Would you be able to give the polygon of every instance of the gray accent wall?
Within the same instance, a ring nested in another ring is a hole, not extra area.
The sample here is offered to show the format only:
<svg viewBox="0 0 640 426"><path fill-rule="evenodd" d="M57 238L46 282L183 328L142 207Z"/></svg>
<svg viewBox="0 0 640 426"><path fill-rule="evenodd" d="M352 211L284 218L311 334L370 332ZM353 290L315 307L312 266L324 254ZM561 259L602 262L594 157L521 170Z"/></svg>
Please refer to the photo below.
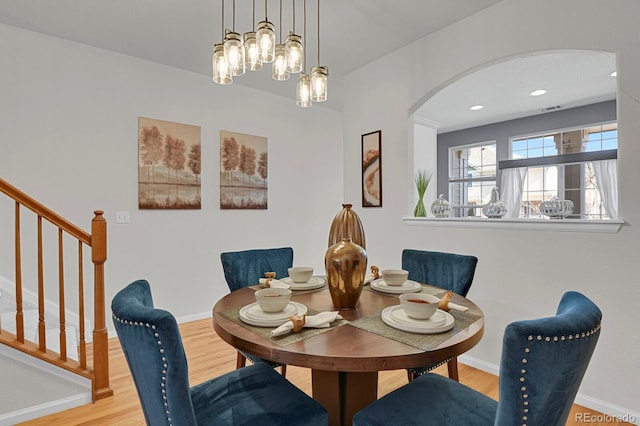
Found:
<svg viewBox="0 0 640 426"><path fill-rule="evenodd" d="M450 147L473 144L496 140L497 161L509 159L509 139L513 137L594 124L616 121L616 100L611 100L590 105L536 115L447 133L437 135L437 194L443 193L448 200L448 151ZM495 181L500 183L500 170Z"/></svg>

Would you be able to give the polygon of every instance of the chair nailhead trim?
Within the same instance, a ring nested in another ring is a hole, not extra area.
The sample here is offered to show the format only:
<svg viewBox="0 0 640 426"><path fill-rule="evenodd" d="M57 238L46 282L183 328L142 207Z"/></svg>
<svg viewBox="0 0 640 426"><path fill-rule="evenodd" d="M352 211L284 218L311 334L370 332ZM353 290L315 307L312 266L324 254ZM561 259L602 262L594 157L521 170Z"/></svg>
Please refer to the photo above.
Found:
<svg viewBox="0 0 640 426"><path fill-rule="evenodd" d="M169 425L172 426L172 420L166 395L166 375L168 367L164 354L164 350L162 342L159 337L156 326L152 324L122 319L116 316L115 313L111 313L114 320L122 324L150 328L154 331L153 335L156 340L163 365L160 386L162 395L163 403L166 409L165 412Z"/></svg>
<svg viewBox="0 0 640 426"><path fill-rule="evenodd" d="M538 336L529 335L526 340L531 343L534 340L547 342L570 341L574 339L578 339L592 336L599 332L601 328L601 324L599 324L591 330L581 332L574 335L572 334L565 336L553 336L555 337L536 335ZM527 388L524 384L520 389L522 393L523 404L524 408L523 409L522 426L526 426L526 421L528 420L529 404L529 396L526 392ZM520 383L525 383L525 377L526 369L523 367L520 371L522 375L519 379ZM530 354L531 348L525 346L524 353L526 354ZM527 364L527 358L522 358L522 365Z"/></svg>

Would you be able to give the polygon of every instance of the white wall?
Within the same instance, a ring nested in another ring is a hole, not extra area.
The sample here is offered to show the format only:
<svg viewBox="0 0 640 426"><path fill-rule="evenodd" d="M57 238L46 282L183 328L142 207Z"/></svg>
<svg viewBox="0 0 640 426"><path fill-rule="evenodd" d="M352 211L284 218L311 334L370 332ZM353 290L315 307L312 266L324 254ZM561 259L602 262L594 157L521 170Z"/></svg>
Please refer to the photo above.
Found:
<svg viewBox="0 0 640 426"><path fill-rule="evenodd" d="M640 148L637 138L640 133L640 27L639 22L640 4L632 0L601 1L597 0L505 0L486 10L446 28L347 76L345 80L345 196L352 199L359 197L359 136L373 129L383 129L384 205L382 209L367 209L360 214L367 234L369 261L384 266L399 266L402 248L415 248L473 254L480 258L470 296L486 313L486 326L484 338L468 355L491 370L499 364L504 326L515 320L553 315L562 294L567 290L582 291L603 310L602 334L581 388L578 402L609 413L620 414L635 412L636 421L640 420L640 387L637 380L639 376L640 340L638 336L640 289L638 284L640 236L636 225L640 219L640 196L638 192ZM401 219L412 214L407 208L413 198L413 188L407 177L407 167L411 164L410 115L428 93L467 72L510 56L555 48L615 51L618 55L618 95L620 211L627 224L616 234L579 233L408 226Z"/></svg>
<svg viewBox="0 0 640 426"><path fill-rule="evenodd" d="M153 286L155 304L170 310L180 319L209 316L214 303L228 291L218 255L223 251L292 245L296 262L322 268L330 224L343 203L342 114L316 106L304 110L295 106L294 91L288 99L239 86L218 86L205 76L6 26L0 24L0 129L0 176L88 231L94 209L104 209L108 224L108 257L106 268L106 296L108 303L117 290L135 279L147 278ZM202 210L137 210L137 137L139 116L201 126L202 146ZM269 169L269 190L268 211L219 210L219 131L223 129L268 137ZM0 275L13 280L13 239L4 223L13 221L13 205L0 201ZM115 224L115 211L130 211L131 224ZM54 258L46 272L48 285L58 285ZM70 244L66 249L71 257L77 248ZM25 247L36 241L25 236ZM28 284L33 286L33 274L29 274ZM33 257L23 261L33 265Z"/></svg>

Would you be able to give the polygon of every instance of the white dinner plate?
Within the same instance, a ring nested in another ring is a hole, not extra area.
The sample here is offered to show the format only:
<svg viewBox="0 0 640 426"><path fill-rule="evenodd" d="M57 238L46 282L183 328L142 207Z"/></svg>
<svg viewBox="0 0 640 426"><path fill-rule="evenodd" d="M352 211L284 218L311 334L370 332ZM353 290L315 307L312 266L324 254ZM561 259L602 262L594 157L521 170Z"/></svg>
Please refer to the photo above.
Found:
<svg viewBox="0 0 640 426"><path fill-rule="evenodd" d="M377 279L370 283L372 289L385 293L398 294L407 293L411 293L420 291L421 287L420 283L410 280L405 281L402 285L398 286L392 286L388 284L382 279Z"/></svg>
<svg viewBox="0 0 640 426"><path fill-rule="evenodd" d="M453 316L447 312L441 311L445 317L445 322L438 326L433 326L417 325L401 322L395 319L393 313L396 310L402 310L401 305L396 305L385 308L382 312L381 315L383 322L391 327L404 331L420 334L433 334L445 332L453 328L455 321Z"/></svg>
<svg viewBox="0 0 640 426"><path fill-rule="evenodd" d="M292 290L307 290L319 288L325 285L326 282L324 278L316 276L312 276L307 282L301 283L297 283L293 281L291 277L285 277L280 280L289 285Z"/></svg>
<svg viewBox="0 0 640 426"><path fill-rule="evenodd" d="M298 309L296 305L289 303L282 311L276 312L267 312L263 311L259 305L260 304L256 302L246 306L246 310L244 312L246 316L252 319L259 320L272 320L276 321L282 319L287 319L293 315L296 315Z"/></svg>
<svg viewBox="0 0 640 426"><path fill-rule="evenodd" d="M242 321L250 325L262 327L277 327L287 321L291 315L304 315L307 311L307 307L300 303L291 301L284 311L292 307L296 310L290 315L288 317L275 319L271 318L257 319L251 316L247 312L247 310L254 305L257 305L257 302L242 307L239 311L239 316ZM254 308L253 312L255 312Z"/></svg>
<svg viewBox="0 0 640 426"><path fill-rule="evenodd" d="M418 319L412 318L408 316L405 310L401 308L402 309L393 309L390 313L392 318L398 322L406 324L424 327L436 327L441 325L445 323L447 318L444 314L445 312L441 310L437 310L434 315L427 319Z"/></svg>

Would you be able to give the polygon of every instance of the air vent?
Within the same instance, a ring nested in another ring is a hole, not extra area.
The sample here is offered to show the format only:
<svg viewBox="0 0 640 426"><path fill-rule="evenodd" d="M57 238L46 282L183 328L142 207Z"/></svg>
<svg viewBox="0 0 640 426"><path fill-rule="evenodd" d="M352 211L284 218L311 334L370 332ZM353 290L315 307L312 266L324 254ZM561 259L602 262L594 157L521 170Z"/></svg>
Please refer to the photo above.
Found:
<svg viewBox="0 0 640 426"><path fill-rule="evenodd" d="M546 107L541 109L541 112L550 112L555 111L563 108L559 105L556 106Z"/></svg>

